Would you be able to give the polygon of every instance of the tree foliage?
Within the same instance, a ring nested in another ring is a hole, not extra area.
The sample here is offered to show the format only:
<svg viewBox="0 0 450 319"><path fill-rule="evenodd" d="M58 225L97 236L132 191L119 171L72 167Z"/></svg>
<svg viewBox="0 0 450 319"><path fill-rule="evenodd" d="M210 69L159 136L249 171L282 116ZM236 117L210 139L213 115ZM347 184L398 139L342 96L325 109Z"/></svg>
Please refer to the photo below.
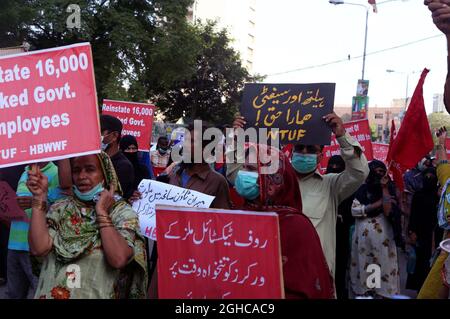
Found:
<svg viewBox="0 0 450 319"><path fill-rule="evenodd" d="M234 50L229 47L230 41L225 31L215 31L213 24L190 24L186 18L192 0L1 0L0 4L0 47L19 45L24 41L30 42L33 50L42 49L82 42L90 42L92 46L98 98L100 102L105 98L138 101L146 101L150 99L171 120L184 116L192 118L200 118L214 122L229 121L239 105L241 91L244 82L254 80L240 64L239 57ZM70 14L66 10L69 4L78 4L81 9L81 29L67 29L66 22Z"/></svg>

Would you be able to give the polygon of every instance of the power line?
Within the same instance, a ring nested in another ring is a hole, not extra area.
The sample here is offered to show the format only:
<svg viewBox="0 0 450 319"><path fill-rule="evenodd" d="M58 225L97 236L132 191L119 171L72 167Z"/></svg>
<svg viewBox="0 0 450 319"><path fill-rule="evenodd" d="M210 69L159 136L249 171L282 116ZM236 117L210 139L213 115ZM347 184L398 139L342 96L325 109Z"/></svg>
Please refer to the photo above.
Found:
<svg viewBox="0 0 450 319"><path fill-rule="evenodd" d="M266 76L273 76L291 73L310 69L323 67L326 66L341 63L350 60L349 58L345 58L347 59L342 59L328 62L320 64L294 69L276 73L269 74ZM436 35L420 39L415 41L409 42L395 46L367 53L366 56L373 55L388 51L397 49L418 43L439 37L444 36L444 34L438 34ZM352 58L353 59L358 59L363 57L363 55L359 55Z"/></svg>

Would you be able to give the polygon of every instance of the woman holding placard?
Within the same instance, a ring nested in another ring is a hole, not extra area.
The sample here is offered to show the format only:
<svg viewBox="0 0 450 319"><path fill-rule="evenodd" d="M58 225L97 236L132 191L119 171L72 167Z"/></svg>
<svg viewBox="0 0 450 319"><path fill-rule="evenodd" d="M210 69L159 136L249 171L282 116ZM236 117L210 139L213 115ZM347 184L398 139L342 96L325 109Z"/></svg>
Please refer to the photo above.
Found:
<svg viewBox="0 0 450 319"><path fill-rule="evenodd" d="M31 253L45 258L43 265L35 298L69 299L76 298L145 298L146 294L147 272L144 240L140 233L137 215L121 197L121 189L111 161L105 153L73 158L71 163L74 195L58 201L48 209L46 199L48 179L37 169L30 172L27 185L33 195L32 207L33 211L30 228L29 239Z"/></svg>

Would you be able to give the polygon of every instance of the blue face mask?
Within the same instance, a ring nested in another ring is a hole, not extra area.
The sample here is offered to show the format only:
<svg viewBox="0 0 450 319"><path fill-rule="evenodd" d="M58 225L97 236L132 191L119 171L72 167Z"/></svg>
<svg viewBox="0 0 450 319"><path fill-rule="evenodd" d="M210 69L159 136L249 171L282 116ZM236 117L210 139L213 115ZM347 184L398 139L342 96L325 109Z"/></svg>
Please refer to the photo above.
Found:
<svg viewBox="0 0 450 319"><path fill-rule="evenodd" d="M292 165L297 172L301 174L307 174L312 172L316 170L317 166L317 154L302 154L294 153L291 161Z"/></svg>
<svg viewBox="0 0 450 319"><path fill-rule="evenodd" d="M258 177L258 172L252 172L239 170L235 182L235 188L238 194L246 199L251 200L258 198L260 193L259 188L258 181L257 183Z"/></svg>
<svg viewBox="0 0 450 319"><path fill-rule="evenodd" d="M168 151L168 149L158 148L158 150L161 155L165 155Z"/></svg>
<svg viewBox="0 0 450 319"><path fill-rule="evenodd" d="M83 201L92 201L96 195L100 194L104 189L103 184L104 183L99 183L99 184L94 187L94 188L87 192L80 192L76 186L74 184L73 189L73 191L77 198Z"/></svg>

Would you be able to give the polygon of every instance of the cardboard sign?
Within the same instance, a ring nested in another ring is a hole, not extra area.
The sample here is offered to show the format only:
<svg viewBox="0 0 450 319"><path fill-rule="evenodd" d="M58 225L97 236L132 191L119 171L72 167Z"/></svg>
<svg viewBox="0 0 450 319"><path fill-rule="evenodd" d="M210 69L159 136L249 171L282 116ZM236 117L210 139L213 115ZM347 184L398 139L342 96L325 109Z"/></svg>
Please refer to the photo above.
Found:
<svg viewBox="0 0 450 319"><path fill-rule="evenodd" d="M102 114L108 114L117 117L123 124L122 136L127 135L131 135L135 137L138 143L139 151L144 151L149 152L150 148L154 110L155 106L151 104L117 101L104 99L102 107Z"/></svg>
<svg viewBox="0 0 450 319"><path fill-rule="evenodd" d="M373 154L370 128L368 120L358 120L360 121L355 121L344 123L344 126L347 132L360 143L363 151L368 161L373 160ZM320 164L320 170L323 175L326 170L328 163L329 159L334 155L340 155L340 145L333 134L331 145L324 147L323 152L323 158Z"/></svg>
<svg viewBox="0 0 450 319"><path fill-rule="evenodd" d="M195 191L164 183L152 180L148 180L144 179L139 183L138 190L142 195L141 199L133 203L133 208L137 213L140 221L141 233L145 236L153 240L156 240L156 228L155 205L160 204L175 206L204 208L208 208L211 204L215 197Z"/></svg>
<svg viewBox="0 0 450 319"><path fill-rule="evenodd" d="M293 84L261 84L251 83L245 85L241 109L241 113L245 118L247 123L247 127L260 128L268 128L267 139L275 139L279 137L281 143L286 144L315 144L326 145L330 144L331 134L331 130L322 117L333 112L335 87L335 83ZM269 129L280 129L272 131Z"/></svg>
<svg viewBox="0 0 450 319"><path fill-rule="evenodd" d="M384 162L386 165L386 159L388 152L389 148L389 144L379 143L372 143L373 149L373 158Z"/></svg>
<svg viewBox="0 0 450 319"><path fill-rule="evenodd" d="M81 43L68 46L13 55L0 58L0 168L28 163L56 160L68 157L100 153L100 134L96 92L90 43Z"/></svg>
<svg viewBox="0 0 450 319"><path fill-rule="evenodd" d="M184 299L240 299L244 298L253 299L263 298L268 299L278 299L284 297L278 217L276 213L206 209L181 208L162 206L157 205L158 251L158 298Z"/></svg>
<svg viewBox="0 0 450 319"><path fill-rule="evenodd" d="M19 206L17 202L17 198L16 194L6 181L0 181L0 221L9 222L13 220L27 220L27 217L25 213Z"/></svg>

